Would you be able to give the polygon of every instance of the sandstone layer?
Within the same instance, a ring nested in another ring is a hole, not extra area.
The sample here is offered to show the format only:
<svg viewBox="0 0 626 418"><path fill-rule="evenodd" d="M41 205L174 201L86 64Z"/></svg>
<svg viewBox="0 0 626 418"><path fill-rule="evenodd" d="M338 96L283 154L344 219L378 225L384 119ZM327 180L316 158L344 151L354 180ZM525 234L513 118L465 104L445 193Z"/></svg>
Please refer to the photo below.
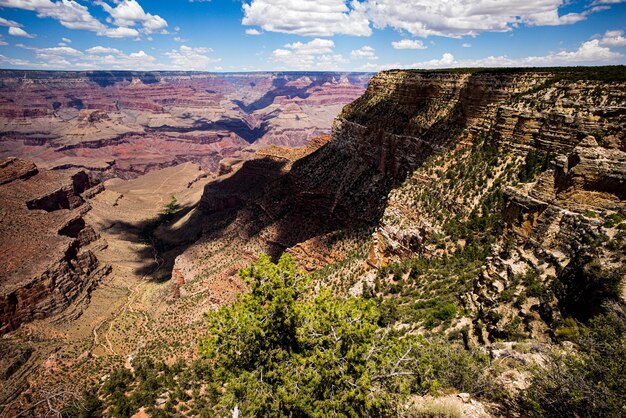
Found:
<svg viewBox="0 0 626 418"><path fill-rule="evenodd" d="M82 196L93 191L97 184L83 171L76 170L72 173L62 173L39 169L31 162L15 159L0 160L0 200L2 204L0 226L0 333L4 334L15 329L25 322L50 316L61 312L74 303L88 300L90 292L107 272L110 267L99 263L94 251L105 243L98 241L99 236L83 219L89 207Z"/></svg>
<svg viewBox="0 0 626 418"><path fill-rule="evenodd" d="M246 74L98 72L68 72L0 71L0 157L18 157L28 159L45 168L85 168L105 178L115 177L132 178L151 170L188 162L198 163L206 170L217 170L220 160L229 157L245 157L251 153L245 149L273 144L291 146L303 146L313 137L329 133L331 122L343 106L361 95L371 75L344 73L254 73Z"/></svg>
<svg viewBox="0 0 626 418"><path fill-rule="evenodd" d="M333 125L332 139L310 154L292 163L270 156L244 163L240 169L207 185L201 206L205 222L203 237L178 257L176 274L183 275L182 297L213 283L209 297L231 301L223 292L211 293L212 288L228 288L238 260L252 258L261 251L276 255L286 250L298 255L303 266L313 270L345 258L355 259L340 269L350 282L368 280L374 268L422 254L437 256L452 253L466 242L445 243L447 219L466 220L483 208L485 202L497 189L505 195L502 216L507 227L503 242L510 235L520 242L519 251L506 260L499 256L485 265L485 273L476 278L475 289L462 298L461 305L478 316L473 317L481 340L498 338L498 331L516 316L526 320L528 333L541 333L540 302L532 299L521 308L507 308L489 317L496 295L513 284L513 276L532 268L543 279L561 274L570 263L576 264L589 228L594 236L615 236L617 225L602 227L605 217L624 212L625 84L618 68L593 69L495 70L445 72L387 71L373 77L365 94L343 110ZM602 257L614 265L623 263L623 254L608 250ZM483 148L494 149L497 160L475 160ZM532 178L520 180L523 168L538 159ZM585 220L585 211L599 214L596 221ZM433 246L431 237L443 237L440 243ZM362 242L369 242L369 250L363 250Z"/></svg>

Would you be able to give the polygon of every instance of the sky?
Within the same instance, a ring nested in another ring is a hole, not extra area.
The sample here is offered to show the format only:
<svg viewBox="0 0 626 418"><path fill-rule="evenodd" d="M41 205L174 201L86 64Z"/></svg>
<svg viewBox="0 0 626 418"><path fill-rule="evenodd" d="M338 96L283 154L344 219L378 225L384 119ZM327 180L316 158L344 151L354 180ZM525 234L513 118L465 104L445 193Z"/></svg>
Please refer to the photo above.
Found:
<svg viewBox="0 0 626 418"><path fill-rule="evenodd" d="M597 65L626 64L626 0L224 0L0 0L0 69L86 70L184 70L226 72L303 70L322 71L376 71L392 68L428 68Z"/></svg>

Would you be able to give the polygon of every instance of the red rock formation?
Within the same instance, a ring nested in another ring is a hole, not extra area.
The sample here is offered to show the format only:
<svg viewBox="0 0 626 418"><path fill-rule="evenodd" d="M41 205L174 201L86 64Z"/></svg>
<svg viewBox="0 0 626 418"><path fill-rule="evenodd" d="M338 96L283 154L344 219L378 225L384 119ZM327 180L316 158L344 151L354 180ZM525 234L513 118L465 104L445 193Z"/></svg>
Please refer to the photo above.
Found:
<svg viewBox="0 0 626 418"><path fill-rule="evenodd" d="M273 145L300 146L317 136L330 133L331 122L342 107L362 94L370 74L302 73L209 74L205 73L143 73L117 72L87 73L0 71L0 157L18 157L32 160L43 168L78 167L96 172L102 178L113 177L132 178L151 170L190 161L198 163L206 170L217 171L220 159L234 157L245 158L252 153L243 151L251 145Z"/></svg>
<svg viewBox="0 0 626 418"><path fill-rule="evenodd" d="M61 312L70 305L88 299L90 291L110 267L100 264L89 246L99 238L92 228L86 225L82 217L89 208L81 194L93 187L94 183L84 171L77 171L70 175L46 170L40 171L30 162L14 159L0 161L0 199L2 206L0 219L0 334L10 331L31 320L44 318Z"/></svg>

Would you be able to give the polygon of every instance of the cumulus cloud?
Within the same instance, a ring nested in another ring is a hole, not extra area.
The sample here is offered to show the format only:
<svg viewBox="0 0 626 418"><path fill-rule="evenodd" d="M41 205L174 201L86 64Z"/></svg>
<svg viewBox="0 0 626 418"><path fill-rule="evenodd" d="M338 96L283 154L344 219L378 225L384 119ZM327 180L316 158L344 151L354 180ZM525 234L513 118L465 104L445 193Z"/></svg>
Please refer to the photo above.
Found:
<svg viewBox="0 0 626 418"><path fill-rule="evenodd" d="M441 57L425 61L415 62L411 64L393 63L382 64L374 63L368 63L357 69L365 71L379 71L389 69L409 68L422 69L457 68L496 67L539 67L562 66L595 65L607 65L623 63L625 58L623 54L612 50L606 46L602 45L602 39L592 39L581 43L577 49L569 51L552 52L545 55L531 56L516 58L511 58L506 55L493 56L471 59L456 59L452 53L446 52ZM622 36L616 31L609 31L604 36Z"/></svg>
<svg viewBox="0 0 626 418"><path fill-rule="evenodd" d="M406 7L406 2L402 0L367 0L367 13L376 28L382 29L388 27L403 30L415 36L427 37L433 35L452 37L461 37L467 35L475 36L482 32L504 32L509 31L516 25L523 23L530 25L555 25L570 24L584 19L588 12L559 15L559 8L565 5L565 0L527 0L522 2L518 0L477 0L473 1L459 0L450 0L445 2L426 0L413 0L410 7Z"/></svg>
<svg viewBox="0 0 626 418"><path fill-rule="evenodd" d="M370 46L366 45L356 50L351 51L350 56L351 58L356 59L368 59L375 60L379 58L375 55L375 49Z"/></svg>
<svg viewBox="0 0 626 418"><path fill-rule="evenodd" d="M18 44L16 46L31 51L35 59L30 61L8 57L4 57L3 63L20 68L62 69L70 68L88 70L94 69L137 70L147 71L156 70L209 70L209 64L219 63L222 59L207 56L213 51L209 48L182 46L178 49L174 49L164 53L161 60L143 50L128 53L115 48L99 45L84 50L80 50L66 46L42 48Z"/></svg>
<svg viewBox="0 0 626 418"><path fill-rule="evenodd" d="M0 7L14 8L35 11L38 17L43 18L49 17L59 21L60 24L69 29L80 29L89 30L95 32L100 32L105 30L106 26L92 16L89 12L86 6L82 5L75 1L71 0L63 0L54 2L50 0L0 0Z"/></svg>
<svg viewBox="0 0 626 418"><path fill-rule="evenodd" d="M458 60L450 53L444 53L441 58L432 60L414 63L405 67L416 68L448 68L471 67L529 67L552 66L564 66L598 64L610 64L618 62L623 56L622 54L612 51L607 47L601 45L599 39L592 39L581 44L576 50L570 51L561 51L541 56L531 56L519 58L510 58L506 55L498 56L490 56L486 58Z"/></svg>
<svg viewBox="0 0 626 418"><path fill-rule="evenodd" d="M400 41L396 41L392 42L392 47L395 49L425 49L428 47L423 44L423 42L419 40L414 40L404 39Z"/></svg>
<svg viewBox="0 0 626 418"><path fill-rule="evenodd" d="M150 33L157 30L164 30L168 23L159 16L146 13L136 0L125 0L121 2L116 0L116 6L112 7L103 1L97 1L111 16L112 20L117 27L109 27L91 15L87 7L73 0L0 0L0 7L15 8L37 12L38 17L55 19L63 26L70 29L86 30L94 32L99 35L114 38L136 37L140 34L138 30L130 27L139 24L143 25L141 29L144 33Z"/></svg>
<svg viewBox="0 0 626 418"><path fill-rule="evenodd" d="M126 0L119 2L113 7L103 1L96 2L113 18L113 22L116 26L123 27L129 27L141 24L144 32L149 33L165 29L168 25L165 19L157 15L153 15L144 11L141 5L135 0Z"/></svg>
<svg viewBox="0 0 626 418"><path fill-rule="evenodd" d="M8 32L8 34L14 36L18 37L31 38L35 38L36 36L29 33L21 28L17 27L9 27Z"/></svg>
<svg viewBox="0 0 626 418"><path fill-rule="evenodd" d="M0 26L9 27L21 27L24 26L17 22L0 17Z"/></svg>
<svg viewBox="0 0 626 418"><path fill-rule="evenodd" d="M54 47L39 49L40 52L58 55L75 56L81 56L82 52L70 47L65 46L67 47Z"/></svg>
<svg viewBox="0 0 626 418"><path fill-rule="evenodd" d="M604 37L600 39L599 44L603 46L607 46L618 47L626 46L626 38L622 35L624 35L624 30L612 30L605 33Z"/></svg>
<svg viewBox="0 0 626 418"><path fill-rule="evenodd" d="M284 47L290 49L296 54L302 55L317 54L331 53L335 45L333 41L319 38L316 38L311 41L307 43L297 42L284 45Z"/></svg>
<svg viewBox="0 0 626 418"><path fill-rule="evenodd" d="M139 32L134 28L122 27L118 27L114 28L108 28L98 34L111 38L122 38L135 37L139 36Z"/></svg>
<svg viewBox="0 0 626 418"><path fill-rule="evenodd" d="M246 35L257 36L262 34L262 32L256 29L252 28L248 29L246 29L245 32Z"/></svg>
<svg viewBox="0 0 626 418"><path fill-rule="evenodd" d="M168 69L193 70L206 70L209 64L220 62L220 58L209 57L207 54L212 52L212 49L200 47L195 48L184 45L182 45L178 50L174 49L164 54L166 56L170 59L171 63Z"/></svg>
<svg viewBox="0 0 626 418"><path fill-rule="evenodd" d="M259 26L266 31L279 32L309 36L330 36L338 34L344 34L356 36L368 36L372 34L371 25L379 29L390 27L417 36L425 37L434 35L452 37L475 36L483 32L507 32L521 24L532 26L548 26L572 24L586 19L589 14L605 9L623 0L599 0L578 13L562 13L562 8L568 4L569 0L471 0L448 0L444 1L424 0L411 0L410 4L405 0L248 0L243 3L244 16L242 21L244 25Z"/></svg>
<svg viewBox="0 0 626 418"><path fill-rule="evenodd" d="M100 46L96 46L88 49L85 52L89 54L119 54L122 52L121 51L115 48Z"/></svg>
<svg viewBox="0 0 626 418"><path fill-rule="evenodd" d="M319 38L316 38L307 43L298 42L287 44L282 48L277 49L272 52L271 61L283 64L285 69L315 69L319 70L336 69L349 61L340 54L335 54L334 49L335 45L333 41Z"/></svg>
<svg viewBox="0 0 626 418"><path fill-rule="evenodd" d="M242 22L245 25L261 27L264 31L279 32L309 36L331 36L337 34L343 34L355 36L368 36L372 33L366 13L365 4L355 0L348 3L344 0L319 0L315 1L295 0L251 0L250 4L245 1L243 5L244 16Z"/></svg>

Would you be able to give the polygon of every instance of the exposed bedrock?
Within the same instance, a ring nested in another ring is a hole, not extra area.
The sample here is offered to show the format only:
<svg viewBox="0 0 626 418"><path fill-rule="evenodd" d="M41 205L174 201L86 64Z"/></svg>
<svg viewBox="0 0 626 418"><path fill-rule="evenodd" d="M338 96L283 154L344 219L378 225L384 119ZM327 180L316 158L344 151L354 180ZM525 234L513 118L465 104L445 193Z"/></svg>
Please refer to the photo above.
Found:
<svg viewBox="0 0 626 418"><path fill-rule="evenodd" d="M217 171L221 159L228 158L244 158L254 153L249 148L271 145L302 146L316 136L328 134L333 120L343 106L362 94L371 75L366 73L266 73L232 74L164 72L49 72L0 70L0 158L12 156L32 160L42 168L83 168L97 173L101 179L114 177L135 178L151 170L193 161L207 171Z"/></svg>
<svg viewBox="0 0 626 418"><path fill-rule="evenodd" d="M39 170L31 163L21 160L13 159L0 162L0 178L11 179L0 184L0 199L3 203L0 224L0 246L2 253L0 260L0 334L14 330L24 323L62 313L71 305L80 307L81 303L88 301L90 292L111 267L100 263L91 248L105 243L97 243L99 236L84 220L83 215L90 209L84 198L97 189L95 182L83 171L68 173ZM80 309L72 309L72 315L80 314ZM26 177L19 173L30 173Z"/></svg>
<svg viewBox="0 0 626 418"><path fill-rule="evenodd" d="M345 108L334 122L331 140L293 160L279 154L258 156L247 164L223 166L223 176L206 187L202 202L206 223L203 237L178 258L178 268L186 273L181 291L198 277L211 278L209 287L223 293L227 277L235 291L241 286L231 274L221 275L243 256L247 260L262 251L275 255L287 250L301 258L301 264L310 270L336 259L327 245L336 232L355 229L371 235L367 263L374 268L422 253L440 255L466 245L465 241L451 242L442 249L428 243L433 236L445 237L444 221L457 216L460 222L481 209L485 198L497 191L503 195L502 216L504 231L475 284L476 291L463 297L463 306L476 314L476 333L485 341L504 337L507 324L519 315L528 335L539 336L561 315L556 304L531 298L519 307L506 305L500 313L499 294L532 269L547 287L551 276L566 281L578 260L582 260L594 240L615 237L617 226L604 227L606 217L624 212L625 135L625 84L621 77L605 79L602 69L520 70L438 72L387 71L374 75L365 94ZM498 162L478 161L490 174L478 171L466 178L457 178L474 160L472 154L491 149ZM596 257L606 261L607 269L620 264L621 255L612 250L600 250ZM508 260L501 257L497 250L511 240L517 243ZM598 219L584 214L597 213Z"/></svg>

